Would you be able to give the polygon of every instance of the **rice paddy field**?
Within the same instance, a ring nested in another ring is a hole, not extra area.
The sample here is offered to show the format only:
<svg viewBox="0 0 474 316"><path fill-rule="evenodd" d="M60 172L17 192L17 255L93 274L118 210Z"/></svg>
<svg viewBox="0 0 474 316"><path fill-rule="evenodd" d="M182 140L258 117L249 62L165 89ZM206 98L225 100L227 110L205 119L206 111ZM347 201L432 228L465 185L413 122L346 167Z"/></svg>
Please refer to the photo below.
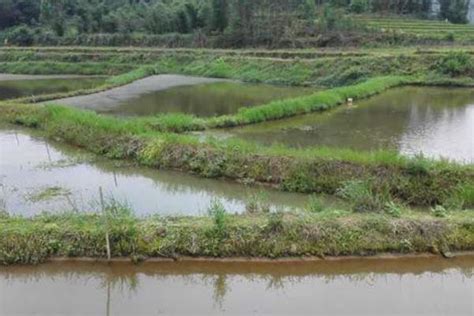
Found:
<svg viewBox="0 0 474 316"><path fill-rule="evenodd" d="M472 130L473 47L460 45L387 48L275 50L228 50L141 48L34 47L24 48L6 47L0 49L0 85L8 96L0 102L2 176L0 261L5 264L42 262L57 257L102 257L108 255L100 237L108 233L111 257L127 257L137 261L158 257L175 258L180 256L281 258L299 256L339 256L390 253L449 253L473 249L474 184ZM67 89L53 89L45 80L67 75L78 76ZM76 237L91 234L87 240Z"/></svg>
<svg viewBox="0 0 474 316"><path fill-rule="evenodd" d="M254 30L264 23L254 19L237 27L244 38L235 33L235 20L229 28L210 29L195 1L137 1L123 9L119 1L101 1L117 11L107 15L88 1L72 3L62 22L60 2L42 0L38 22L1 29L6 20L0 11L0 80L0 315L384 315L473 315L474 238L474 26L395 16L348 15L349 10L323 5L315 15L295 11L301 25L291 22L283 34L269 39ZM285 19L284 1L229 1L244 18L252 5L272 2L268 16ZM97 33L97 29L110 28L116 18L129 32ZM169 26L179 33L160 34L162 17L176 18ZM95 13L85 22L78 24L85 12ZM207 1L219 13L218 1ZM270 20L263 9L258 18ZM279 25L264 26L276 33Z"/></svg>
<svg viewBox="0 0 474 316"><path fill-rule="evenodd" d="M375 32L393 32L400 35L410 35L418 37L421 39L441 40L460 43L472 43L474 40L474 24L454 24L446 21L434 20L425 20L411 18L395 17L385 17L359 16L354 19L362 25Z"/></svg>

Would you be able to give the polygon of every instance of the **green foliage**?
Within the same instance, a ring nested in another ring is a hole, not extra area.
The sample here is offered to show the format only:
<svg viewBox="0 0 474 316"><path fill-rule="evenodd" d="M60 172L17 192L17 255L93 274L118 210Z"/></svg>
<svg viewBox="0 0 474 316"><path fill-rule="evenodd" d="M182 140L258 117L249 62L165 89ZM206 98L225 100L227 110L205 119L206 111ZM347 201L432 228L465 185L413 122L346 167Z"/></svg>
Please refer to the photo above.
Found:
<svg viewBox="0 0 474 316"><path fill-rule="evenodd" d="M306 208L309 212L314 213L322 213L325 209L325 205L323 201L316 195L311 195L309 198L308 204Z"/></svg>
<svg viewBox="0 0 474 316"><path fill-rule="evenodd" d="M369 10L370 6L369 0L352 0L350 4L350 11L351 11L358 14L366 12Z"/></svg>
<svg viewBox="0 0 474 316"><path fill-rule="evenodd" d="M402 207L396 203L392 201L390 201L385 203L385 210L387 213L388 214L396 218L400 218L402 214Z"/></svg>
<svg viewBox="0 0 474 316"><path fill-rule="evenodd" d="M449 213L447 209L441 205L436 205L435 207L431 209L433 216L442 218L447 217Z"/></svg>
<svg viewBox="0 0 474 316"><path fill-rule="evenodd" d="M449 21L453 23L468 23L467 16L469 5L470 0L439 0L440 4L440 17Z"/></svg>
<svg viewBox="0 0 474 316"><path fill-rule="evenodd" d="M227 227L228 215L222 203L216 199L211 202L211 204L208 209L208 215L212 218L214 225L213 230L215 234L221 238L225 237L227 233Z"/></svg>
<svg viewBox="0 0 474 316"><path fill-rule="evenodd" d="M210 221L208 217L153 217L124 219L110 223L109 227L111 251L114 258L146 258L161 257L178 258L182 256L225 257L252 257L281 258L289 256L329 256L362 255L384 253L428 252L435 248L448 247L451 251L462 250L472 250L474 246L474 225L472 213L454 212L448 218L435 218L411 215L395 219L382 214L344 214L339 216L323 217L308 213L280 213L256 215L227 215L225 229L225 238L214 229L209 230ZM52 258L67 258L84 257L97 259L105 257L104 233L105 229L100 213L80 213L44 214L30 218L16 216L0 217L0 264L37 264Z"/></svg>
<svg viewBox="0 0 474 316"><path fill-rule="evenodd" d="M249 214L253 214L268 213L271 211L270 208L270 204L268 200L268 196L263 190L262 192L251 194L248 198L246 204L246 213Z"/></svg>
<svg viewBox="0 0 474 316"><path fill-rule="evenodd" d="M7 32L4 36L5 40L4 40L8 45L8 43L12 43L23 46L29 46L33 44L34 40L34 33L32 29L25 25L22 25L15 27Z"/></svg>
<svg viewBox="0 0 474 316"><path fill-rule="evenodd" d="M409 34L385 34L379 31L379 36L375 36L362 25L354 21L348 13L389 13L427 18L431 9L431 0L390 0L380 1L358 0L318 0L258 0L151 0L141 1L119 0L112 1L108 0L0 0L0 38L8 39L6 45L120 45L161 46L176 47L180 46L207 47L298 47L302 45L308 47L334 45L358 45L365 42L377 45L381 42L391 45L407 42L424 43L423 38ZM468 0L442 0L440 17L455 23L467 23ZM344 36L334 35L333 31L343 32ZM426 37L431 38L438 36L432 32Z"/></svg>
<svg viewBox="0 0 474 316"><path fill-rule="evenodd" d="M353 210L356 212L379 212L383 211L385 204L387 199L373 188L373 183L369 180L361 181L363 180L352 180L344 183L342 187L338 190L337 194L341 197L349 201L353 206Z"/></svg>
<svg viewBox="0 0 474 316"><path fill-rule="evenodd" d="M154 117L150 118L143 119L146 125L150 126L152 130L167 132L167 131L171 132L180 133L188 131L194 131L201 130L205 129L205 123L203 119L195 117L196 116L192 115L181 113L171 113L167 114L161 114Z"/></svg>
<svg viewBox="0 0 474 316"><path fill-rule="evenodd" d="M268 232L274 233L278 233L282 231L284 227L284 221L283 223L284 213L280 211L276 211L278 212L273 212L268 214L267 216L268 220L267 225L266 227Z"/></svg>
<svg viewBox="0 0 474 316"><path fill-rule="evenodd" d="M448 196L443 206L449 210L460 210L465 209L474 208L474 184L468 184L470 183L458 186L453 193Z"/></svg>
<svg viewBox="0 0 474 316"><path fill-rule="evenodd" d="M443 74L449 75L453 77L465 75L464 76L474 73L474 65L470 55L466 53L462 52L453 52L442 57L435 67L436 70Z"/></svg>

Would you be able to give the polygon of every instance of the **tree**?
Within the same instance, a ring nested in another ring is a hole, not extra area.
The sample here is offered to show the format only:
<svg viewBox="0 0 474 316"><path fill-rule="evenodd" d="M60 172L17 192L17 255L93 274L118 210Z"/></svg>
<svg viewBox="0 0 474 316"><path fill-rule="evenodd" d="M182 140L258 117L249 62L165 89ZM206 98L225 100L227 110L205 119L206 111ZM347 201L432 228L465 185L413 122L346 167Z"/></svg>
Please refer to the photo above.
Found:
<svg viewBox="0 0 474 316"><path fill-rule="evenodd" d="M468 23L468 19L467 16L469 8L469 0L440 0L440 17L448 20L453 23Z"/></svg>
<svg viewBox="0 0 474 316"><path fill-rule="evenodd" d="M212 16L211 25L211 29L216 31L223 32L226 28L228 25L228 5L227 0L210 0L212 1L211 6Z"/></svg>

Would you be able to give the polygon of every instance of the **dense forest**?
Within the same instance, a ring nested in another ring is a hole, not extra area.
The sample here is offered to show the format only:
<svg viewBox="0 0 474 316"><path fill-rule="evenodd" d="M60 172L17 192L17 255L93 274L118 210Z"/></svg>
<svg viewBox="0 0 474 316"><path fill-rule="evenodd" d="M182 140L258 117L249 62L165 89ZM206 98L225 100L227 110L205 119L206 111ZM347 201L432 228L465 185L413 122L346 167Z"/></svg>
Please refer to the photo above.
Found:
<svg viewBox="0 0 474 316"><path fill-rule="evenodd" d="M209 37L218 37L222 45L235 47L262 44L270 44L283 38L291 39L300 36L313 36L318 33L339 30L352 30L357 27L350 19L348 13L369 13L400 14L426 18L432 17L432 0L0 0L0 31L3 44L15 44L28 45L34 42L55 44L65 43L74 44L73 40L87 41L92 40L105 45L109 44L113 45L132 37L145 41L147 37L161 35L159 39L167 38L171 40L186 38L182 35L192 35L192 41L202 42L199 46L206 46ZM466 23L469 4L469 0L440 0L438 17L456 23Z"/></svg>

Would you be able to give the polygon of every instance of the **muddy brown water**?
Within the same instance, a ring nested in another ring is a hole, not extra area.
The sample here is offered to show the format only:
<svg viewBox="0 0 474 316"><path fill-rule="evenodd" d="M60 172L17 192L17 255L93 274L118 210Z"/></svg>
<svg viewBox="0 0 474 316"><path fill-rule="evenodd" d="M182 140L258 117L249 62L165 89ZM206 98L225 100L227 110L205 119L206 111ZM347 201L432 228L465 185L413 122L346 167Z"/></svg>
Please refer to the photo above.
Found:
<svg viewBox="0 0 474 316"><path fill-rule="evenodd" d="M44 94L60 93L84 89L94 88L104 82L105 78L104 77L72 76L62 75L58 76L54 75L49 76L41 75L18 75L0 74L0 100L5 100L23 97L32 97Z"/></svg>
<svg viewBox="0 0 474 316"><path fill-rule="evenodd" d="M472 315L474 306L474 256L466 256L448 260L437 257L386 259L360 259L307 262L168 262L133 265L126 263L98 263L58 262L35 266L16 266L0 268L0 314L5 315L431 315Z"/></svg>
<svg viewBox="0 0 474 316"><path fill-rule="evenodd" d="M413 156L421 153L430 157L442 157L461 162L474 163L474 88L411 87L404 87L390 90L366 100L356 100L353 106L343 105L334 110L323 113L319 113L228 130L226 134L266 144L280 143L295 147L323 146L361 150L387 149Z"/></svg>
<svg viewBox="0 0 474 316"><path fill-rule="evenodd" d="M249 186L224 180L206 179L179 172L167 171L138 167L130 164L104 159L69 146L48 141L37 135L29 135L26 130L0 127L0 208L14 214L33 215L44 211L55 212L74 210L97 210L99 206L99 187L103 189L106 197L127 204L139 215L155 214L168 215L173 214L194 215L205 214L210 204L215 200L220 201L229 212L243 212L250 200L257 200L269 205L273 209L296 209L305 207L309 199L307 195L282 192L274 189L256 186ZM329 207L339 207L341 202L333 199L322 197Z"/></svg>
<svg viewBox="0 0 474 316"><path fill-rule="evenodd" d="M250 84L223 79L197 77L177 75L157 75L141 79L127 85L95 94L55 100L54 103L89 109L102 113L124 116L146 116L167 113L184 113L205 117L236 113L240 108L264 104L273 100L278 100L312 93L317 90L313 88L277 86L265 84Z"/></svg>

